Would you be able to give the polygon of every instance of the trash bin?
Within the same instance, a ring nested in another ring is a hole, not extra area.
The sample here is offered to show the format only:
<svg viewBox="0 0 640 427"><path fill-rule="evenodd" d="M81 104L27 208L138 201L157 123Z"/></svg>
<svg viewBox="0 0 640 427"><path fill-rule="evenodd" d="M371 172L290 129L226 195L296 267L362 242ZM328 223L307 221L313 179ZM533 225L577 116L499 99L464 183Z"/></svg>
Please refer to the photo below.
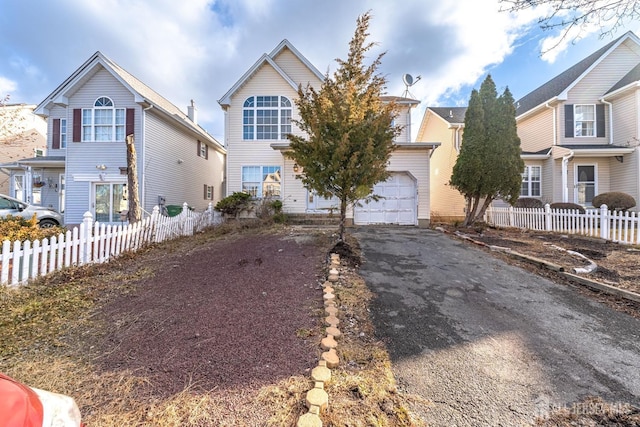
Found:
<svg viewBox="0 0 640 427"><path fill-rule="evenodd" d="M182 212L183 208L182 206L178 205L168 205L166 206L167 214L169 217L173 217L178 215Z"/></svg>

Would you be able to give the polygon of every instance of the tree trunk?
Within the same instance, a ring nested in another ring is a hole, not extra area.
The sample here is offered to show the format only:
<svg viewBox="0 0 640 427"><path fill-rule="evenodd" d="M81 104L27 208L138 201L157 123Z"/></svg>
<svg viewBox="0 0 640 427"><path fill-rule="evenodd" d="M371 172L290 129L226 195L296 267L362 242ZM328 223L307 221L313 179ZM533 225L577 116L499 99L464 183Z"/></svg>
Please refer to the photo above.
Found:
<svg viewBox="0 0 640 427"><path fill-rule="evenodd" d="M346 217L347 202L346 198L345 200L341 200L340 207L340 214L339 235L339 239L340 241L344 241Z"/></svg>
<svg viewBox="0 0 640 427"><path fill-rule="evenodd" d="M134 135L132 134L126 136L127 156L127 173L129 206L128 215L128 219L131 224L141 220L141 211L139 197L137 165L137 156L134 144Z"/></svg>
<svg viewBox="0 0 640 427"><path fill-rule="evenodd" d="M479 196L473 196L468 199L467 210L464 223L462 225L466 227L469 226L473 223L475 219L475 215L478 208L479 202Z"/></svg>
<svg viewBox="0 0 640 427"><path fill-rule="evenodd" d="M474 219L474 222L478 220L483 218L485 213L487 209L494 199L492 198L494 197L486 197L484 201L483 205L480 211L479 211Z"/></svg>

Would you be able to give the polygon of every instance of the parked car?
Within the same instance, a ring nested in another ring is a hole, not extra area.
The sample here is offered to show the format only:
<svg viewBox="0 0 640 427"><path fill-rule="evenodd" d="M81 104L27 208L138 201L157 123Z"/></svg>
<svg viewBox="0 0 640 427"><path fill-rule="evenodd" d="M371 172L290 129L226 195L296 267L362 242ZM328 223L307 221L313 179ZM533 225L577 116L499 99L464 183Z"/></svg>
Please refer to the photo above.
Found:
<svg viewBox="0 0 640 427"><path fill-rule="evenodd" d="M26 219L31 219L35 213L39 226L42 228L49 228L62 225L63 221L62 215L54 210L41 206L31 205L11 197L1 194L0 195L0 218L4 218L10 215L17 217L22 217Z"/></svg>

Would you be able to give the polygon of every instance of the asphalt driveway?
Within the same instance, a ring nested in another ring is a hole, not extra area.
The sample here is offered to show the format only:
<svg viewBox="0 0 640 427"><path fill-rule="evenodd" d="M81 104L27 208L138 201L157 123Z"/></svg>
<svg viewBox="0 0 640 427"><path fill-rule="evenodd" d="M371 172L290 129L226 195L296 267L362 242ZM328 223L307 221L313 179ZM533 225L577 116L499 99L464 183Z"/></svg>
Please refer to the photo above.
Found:
<svg viewBox="0 0 640 427"><path fill-rule="evenodd" d="M640 320L618 312L582 296L570 287L559 285L505 263L476 248L431 230L402 227L354 228L353 233L360 243L364 260L360 273L376 296L372 309L377 335L388 343L394 373L402 390L425 397L435 403L414 408L430 425L486 426L527 424L555 408L565 407L587 396L598 396L611 403L640 405Z"/></svg>

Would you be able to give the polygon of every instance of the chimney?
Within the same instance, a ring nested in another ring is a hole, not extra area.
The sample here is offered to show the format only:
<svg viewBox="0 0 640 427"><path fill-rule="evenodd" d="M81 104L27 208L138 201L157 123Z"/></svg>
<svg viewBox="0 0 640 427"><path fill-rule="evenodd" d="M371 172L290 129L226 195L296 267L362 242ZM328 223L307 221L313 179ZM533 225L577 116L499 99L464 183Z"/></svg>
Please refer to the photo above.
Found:
<svg viewBox="0 0 640 427"><path fill-rule="evenodd" d="M191 100L191 105L187 107L187 114L189 118L193 123L197 125L197 109L193 100Z"/></svg>

